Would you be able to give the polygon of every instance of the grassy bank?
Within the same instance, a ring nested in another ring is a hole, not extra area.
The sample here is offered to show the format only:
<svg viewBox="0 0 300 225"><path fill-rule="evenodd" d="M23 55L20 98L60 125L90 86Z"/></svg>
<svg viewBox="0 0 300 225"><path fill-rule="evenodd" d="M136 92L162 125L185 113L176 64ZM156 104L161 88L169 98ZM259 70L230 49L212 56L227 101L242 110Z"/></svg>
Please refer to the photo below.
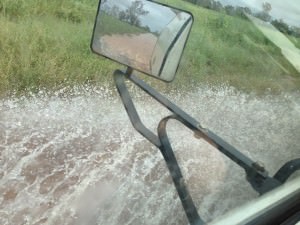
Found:
<svg viewBox="0 0 300 225"><path fill-rule="evenodd" d="M54 0L50 2L35 0L18 0L14 1L8 0L1 0L0 7L0 96L16 92L21 94L28 91L37 91L41 88L53 90L68 86L79 85L87 83L99 85L103 82L112 81L111 75L114 69L121 67L117 64L92 54L89 47L97 5L97 0ZM283 89L291 90L300 89L300 75L282 56L279 49L264 37L250 22L210 11L179 0L166 0L162 2L183 8L192 12L195 18L194 26L176 78L172 88L177 87L195 85L200 82L215 85L226 83L242 90L263 92L270 89L276 92ZM293 42L297 44L299 40L293 38Z"/></svg>
<svg viewBox="0 0 300 225"><path fill-rule="evenodd" d="M1 7L0 24L0 69L0 91L1 95L6 95L13 92L22 93L29 91L37 92L40 88L53 89L59 89L66 86L89 83L103 83L112 76L110 76L116 65L105 59L96 56L92 54L89 47L97 5L97 1L53 1L50 3L32 0L26 1L5 1Z"/></svg>
<svg viewBox="0 0 300 225"><path fill-rule="evenodd" d="M221 14L217 12L201 8L191 4L181 1L175 1L167 0L162 2L172 5L173 2L178 2L178 6L193 13L195 21L190 40L188 42L180 72L185 74L185 79L214 84L226 83L233 86L246 91L250 91L254 90L261 93L267 90L271 90L275 92L300 89L300 75L281 54L281 50L265 37L253 24L246 20ZM293 38L294 45L300 43L299 39Z"/></svg>

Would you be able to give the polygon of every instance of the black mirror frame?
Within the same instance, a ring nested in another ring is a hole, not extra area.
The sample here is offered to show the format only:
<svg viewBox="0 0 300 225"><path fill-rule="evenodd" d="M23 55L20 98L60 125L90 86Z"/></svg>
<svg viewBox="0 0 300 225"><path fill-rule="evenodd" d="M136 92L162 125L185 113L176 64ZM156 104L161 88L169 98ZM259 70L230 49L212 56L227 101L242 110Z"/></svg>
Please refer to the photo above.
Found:
<svg viewBox="0 0 300 225"><path fill-rule="evenodd" d="M191 28L189 29L187 37L184 44L183 49L180 56L179 61L176 67L175 73L172 79L168 81L169 80L164 80L159 78L159 76L157 76L147 73L146 72L136 68L131 68L130 65L125 64L118 61L109 57L98 53L99 52L94 51L93 46L94 37L97 23L97 19L100 12L101 2L103 1L99 0L97 11L93 28L92 36L90 44L90 48L93 53L97 55L101 56L112 61L120 64L130 68L134 70L138 71L149 76L157 79L164 82L169 83L173 82L178 71L179 66L185 49L186 47L187 41L189 38L192 28L194 21L194 17L192 13L188 11L184 10L165 4L157 2L155 2L148 0L144 0L147 1L152 2L155 4L159 5L184 12L190 15L191 17Z"/></svg>

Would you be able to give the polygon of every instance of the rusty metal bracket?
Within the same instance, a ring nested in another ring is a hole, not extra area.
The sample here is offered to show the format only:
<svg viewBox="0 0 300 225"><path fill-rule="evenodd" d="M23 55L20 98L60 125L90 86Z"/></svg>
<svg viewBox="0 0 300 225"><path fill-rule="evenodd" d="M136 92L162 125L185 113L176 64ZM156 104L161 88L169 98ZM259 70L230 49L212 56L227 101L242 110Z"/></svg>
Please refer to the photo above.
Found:
<svg viewBox="0 0 300 225"><path fill-rule="evenodd" d="M186 214L191 225L195 224L200 225L205 223L200 217L186 186L183 177L167 135L166 128L166 124L170 119L174 119L180 122L195 133L196 136L202 138L215 147L239 166L244 169L247 176L247 180L250 184L259 194L263 194L281 185L289 176L285 177L283 174L287 171L293 172L295 171L290 169L291 164L289 164L280 169L274 177L270 177L267 171L262 164L252 160L241 152L208 129L202 127L200 123L185 112L180 108L147 84L132 74L133 70L129 67L126 72L118 70L114 71L114 78L117 89L124 105L131 122L135 129L149 141L158 148L159 148L165 160L181 201ZM158 126L157 135L149 129L142 123L125 83L125 79L130 81L174 114L162 119ZM297 161L297 169L299 166L299 162Z"/></svg>

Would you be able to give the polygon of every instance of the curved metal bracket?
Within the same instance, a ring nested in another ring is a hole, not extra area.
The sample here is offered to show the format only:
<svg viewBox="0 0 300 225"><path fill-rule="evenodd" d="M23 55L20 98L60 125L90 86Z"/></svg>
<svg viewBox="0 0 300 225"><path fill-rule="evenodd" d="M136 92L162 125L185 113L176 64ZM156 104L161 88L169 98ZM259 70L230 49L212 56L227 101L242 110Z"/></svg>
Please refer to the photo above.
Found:
<svg viewBox="0 0 300 225"><path fill-rule="evenodd" d="M154 145L159 148L161 144L158 138L154 133L144 126L137 112L134 104L131 97L125 84L125 77L124 75L130 75L132 71L128 69L126 73L124 74L124 73L120 71L116 71L114 75L116 86L124 105L131 122L135 129L146 138Z"/></svg>
<svg viewBox="0 0 300 225"><path fill-rule="evenodd" d="M115 81L117 88L122 100L131 122L136 130L158 148L159 148L165 160L178 194L182 203L184 210L191 225L201 225L205 223L200 217L190 195L186 186L179 166L170 144L167 137L164 136L165 132L159 132L159 137L147 128L143 124L137 112L131 97L125 84L124 73L120 74L117 70L115 73ZM164 127L165 120L162 120L159 124L158 130L165 130L159 127ZM127 70L126 76L131 76L131 70Z"/></svg>
<svg viewBox="0 0 300 225"><path fill-rule="evenodd" d="M288 163L280 169L274 177L270 177L267 170L262 166L248 157L208 129L202 127L196 120L143 81L139 79L132 74L133 70L129 67L125 73L117 69L114 74L114 78L116 86L131 122L136 130L158 148L159 148L166 162L186 214L189 220L190 224L204 224L203 220L199 217L198 213L186 186L185 186L182 174L171 146L169 142L166 130L166 124L168 120L175 119L179 121L216 148L225 155L245 170L247 176L247 180L251 185L259 194L263 194L279 186L295 171L295 167L299 169L299 162L298 160ZM125 84L125 78L129 80L173 113L174 115L162 119L159 124L158 129L158 135L155 134L143 124L137 112L131 97ZM281 175L286 173L289 175Z"/></svg>
<svg viewBox="0 0 300 225"><path fill-rule="evenodd" d="M282 183L285 183L290 176L295 172L299 170L300 170L300 158L298 158L290 161L283 165L274 176L274 178Z"/></svg>
<svg viewBox="0 0 300 225"><path fill-rule="evenodd" d="M160 150L165 160L170 173L177 191L182 203L184 209L189 220L190 224L200 225L205 223L200 217L194 204L191 196L185 184L185 182L179 166L176 158L170 143L169 140L166 129L167 122L171 119L180 119L174 115L163 118L158 125L158 135L161 142L161 146Z"/></svg>

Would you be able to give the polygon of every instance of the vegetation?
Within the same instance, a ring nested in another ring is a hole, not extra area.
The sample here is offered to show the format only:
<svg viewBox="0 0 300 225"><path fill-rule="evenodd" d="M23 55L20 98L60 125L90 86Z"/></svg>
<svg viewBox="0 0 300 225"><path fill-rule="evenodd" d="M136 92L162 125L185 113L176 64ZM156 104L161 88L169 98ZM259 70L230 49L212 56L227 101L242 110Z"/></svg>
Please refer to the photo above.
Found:
<svg viewBox="0 0 300 225"><path fill-rule="evenodd" d="M239 17L243 19L247 19L249 18L245 15L248 14L254 16L268 22L270 22L280 31L286 34L292 35L293 36L300 37L300 27L292 26L290 26L283 21L283 19L277 20L278 19L273 19L270 15L270 11L272 10L272 6L270 3L266 2L262 2L261 6L261 10L256 12L252 11L249 7L245 7L228 5L223 6L219 1L215 0L183 0L186 1L202 7L223 13L224 13L231 16Z"/></svg>
<svg viewBox="0 0 300 225"><path fill-rule="evenodd" d="M30 0L0 0L0 7L0 96L10 95L12 93L24 94L30 91L36 92L44 88L52 90L86 84L99 85L109 80L109 84L113 84L111 74L119 65L104 58L92 54L89 47L98 3L94 0L54 0L50 1ZM295 90L300 88L300 75L282 56L280 50L267 39L248 21L202 8L181 0L163 0L161 2L191 11L195 18L194 26L176 78L171 88L184 86L189 87L200 82L215 85L226 83L242 90L263 92L267 90L279 91L283 89ZM299 43L299 38L293 36L291 40L295 43ZM155 85L162 85L152 79L148 79Z"/></svg>
<svg viewBox="0 0 300 225"><path fill-rule="evenodd" d="M225 83L246 91L256 91L262 93L270 89L273 93L285 90L299 90L300 84L300 78L299 74L281 54L281 50L270 41L251 23L247 20L237 17L228 16L223 13L205 9L183 1L176 5L193 13L195 21L190 40L187 44L187 48L180 68L180 72L185 74L183 79L193 81L211 84L216 84ZM293 37L293 43L299 43L300 39ZM172 0L162 1L172 6ZM181 80L175 80L181 82Z"/></svg>
<svg viewBox="0 0 300 225"><path fill-rule="evenodd" d="M57 89L78 84L83 84L87 82L96 82L105 80L114 68L113 64L107 60L98 58L92 54L89 48L94 19L97 7L97 3L93 1L83 0L81 1L69 0L62 1L56 0L49 2L34 0L23 1L19 0L14 1L6 0L0 3L1 14L0 15L0 69L0 94L5 95L16 92L21 93L32 91L37 91L42 88L53 89Z"/></svg>

